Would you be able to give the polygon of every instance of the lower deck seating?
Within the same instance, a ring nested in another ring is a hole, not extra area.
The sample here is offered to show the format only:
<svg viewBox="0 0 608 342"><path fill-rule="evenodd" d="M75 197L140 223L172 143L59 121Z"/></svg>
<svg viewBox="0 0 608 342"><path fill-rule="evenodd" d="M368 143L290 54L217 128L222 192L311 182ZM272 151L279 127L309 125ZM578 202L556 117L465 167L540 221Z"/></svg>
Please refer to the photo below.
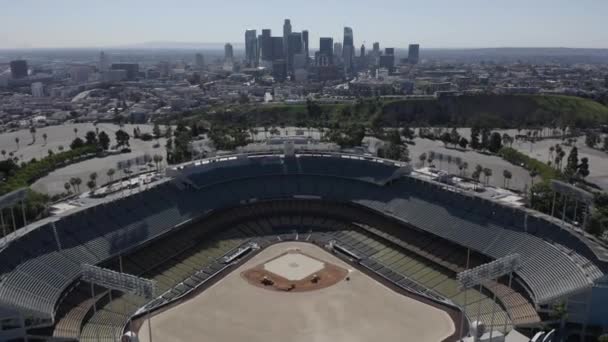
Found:
<svg viewBox="0 0 608 342"><path fill-rule="evenodd" d="M488 326L493 325L499 330L509 329L522 321L518 317L533 317L525 298L501 284L486 284L484 292L474 288L463 292L459 290L454 275L466 265L466 258L456 246L442 243L441 239L420 232L404 233L410 230L403 227L399 230L388 222L375 221L365 216L351 206L296 200L289 201L257 203L217 213L198 223L192 224L169 236L122 257L121 262L115 259L102 266L155 280L157 284L157 296L166 293L167 298L195 286L187 281L193 274L213 264L230 251L251 239L267 239L274 242L282 240L309 240L313 232L322 232L318 239L336 240L347 245L371 263L402 284L425 295L439 299L446 299L465 308L467 314L471 320L481 320ZM55 326L55 336L79 337L81 341L113 341L120 335L134 313L149 301L134 295L105 292L94 300L84 295L79 303L77 297L68 296L59 309L65 313ZM384 227L379 229L353 223L354 220ZM497 304L488 293L489 288L500 300ZM484 261L476 256L469 261L478 264ZM509 307L521 308L521 314L513 310Z"/></svg>

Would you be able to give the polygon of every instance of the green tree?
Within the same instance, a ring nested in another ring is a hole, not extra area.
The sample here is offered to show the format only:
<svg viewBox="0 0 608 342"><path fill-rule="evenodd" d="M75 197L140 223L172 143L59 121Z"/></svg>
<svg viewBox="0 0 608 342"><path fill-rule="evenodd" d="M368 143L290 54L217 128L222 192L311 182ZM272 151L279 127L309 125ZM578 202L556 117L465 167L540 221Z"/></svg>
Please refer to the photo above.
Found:
<svg viewBox="0 0 608 342"><path fill-rule="evenodd" d="M101 131L98 135L98 139L100 148L104 150L108 150L110 146L110 139L108 135L103 131Z"/></svg>
<svg viewBox="0 0 608 342"><path fill-rule="evenodd" d="M73 129L75 136L76 139L78 132L78 128L76 127L73 128Z"/></svg>
<svg viewBox="0 0 608 342"><path fill-rule="evenodd" d="M15 137L15 140L14 138L17 148L15 149L19 150L20 140L20 138L19 137Z"/></svg>
<svg viewBox="0 0 608 342"><path fill-rule="evenodd" d="M73 151L74 150L84 147L85 145L84 141L80 138L78 138L78 137L74 139L70 145L70 147Z"/></svg>
<svg viewBox="0 0 608 342"><path fill-rule="evenodd" d="M597 133L593 132L589 132L586 134L585 143L588 147L593 148L596 146L599 141L599 137Z"/></svg>
<svg viewBox="0 0 608 342"><path fill-rule="evenodd" d="M93 131L88 131L85 136L85 143L88 145L97 145L97 134Z"/></svg>
<svg viewBox="0 0 608 342"><path fill-rule="evenodd" d="M472 127L471 132L471 137L470 144L471 148L475 149L479 149L481 148L480 139L480 128L475 126L476 127Z"/></svg>
<svg viewBox="0 0 608 342"><path fill-rule="evenodd" d="M69 182L65 182L67 183L64 183L64 188L69 194L71 191L71 184Z"/></svg>
<svg viewBox="0 0 608 342"><path fill-rule="evenodd" d="M461 138L459 133L457 129L455 127L451 129L450 136L450 141L455 145L459 143L460 139Z"/></svg>
<svg viewBox="0 0 608 342"><path fill-rule="evenodd" d="M589 166L589 160L587 157L583 157L582 159L581 157L581 162L577 167L577 175L581 177L581 178L585 178L590 175Z"/></svg>
<svg viewBox="0 0 608 342"><path fill-rule="evenodd" d="M158 140L161 136L161 132L159 124L156 122L155 121L153 128L153 134L155 139Z"/></svg>
<svg viewBox="0 0 608 342"><path fill-rule="evenodd" d="M608 342L608 334L603 334L598 337L598 342Z"/></svg>
<svg viewBox="0 0 608 342"><path fill-rule="evenodd" d="M488 128L484 128L481 133L481 148L486 149L490 149L490 139L491 133L489 129Z"/></svg>
<svg viewBox="0 0 608 342"><path fill-rule="evenodd" d="M466 149L469 143L467 139L463 137L462 136L458 142L459 146L464 149Z"/></svg>
<svg viewBox="0 0 608 342"><path fill-rule="evenodd" d="M489 142L488 149L489 150L493 153L497 153L502 147L502 139L501 135L497 132L495 132L491 134Z"/></svg>
<svg viewBox="0 0 608 342"><path fill-rule="evenodd" d="M578 157L578 151L577 147L573 147L570 151L569 155L568 155L566 167L564 171L565 175L569 177L570 177L574 176L578 169L579 162Z"/></svg>
<svg viewBox="0 0 608 342"><path fill-rule="evenodd" d="M129 141L130 137L129 134L122 130L118 130L115 134L116 136L116 140L118 148L119 147L126 146L124 147L129 147Z"/></svg>
<svg viewBox="0 0 608 342"><path fill-rule="evenodd" d="M48 144L47 143L48 136L47 133L43 133L42 136L44 141L44 145Z"/></svg>

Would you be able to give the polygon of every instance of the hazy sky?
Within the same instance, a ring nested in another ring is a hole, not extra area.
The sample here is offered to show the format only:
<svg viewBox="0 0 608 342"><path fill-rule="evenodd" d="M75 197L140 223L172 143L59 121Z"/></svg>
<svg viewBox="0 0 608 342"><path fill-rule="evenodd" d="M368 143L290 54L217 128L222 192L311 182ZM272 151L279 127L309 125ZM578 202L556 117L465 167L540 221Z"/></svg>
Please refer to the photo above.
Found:
<svg viewBox="0 0 608 342"><path fill-rule="evenodd" d="M374 41L380 41L382 46L406 47L409 42L418 42L424 47L581 47L608 48L608 0L335 0L138 0L0 0L0 48L61 47L102 47L126 45L154 41L193 42L243 42L245 28L271 28L274 35L281 35L283 18L291 18L294 31L309 29L311 45L317 47L319 36L330 36L342 40L342 26L353 26L356 46L364 42L369 46Z"/></svg>

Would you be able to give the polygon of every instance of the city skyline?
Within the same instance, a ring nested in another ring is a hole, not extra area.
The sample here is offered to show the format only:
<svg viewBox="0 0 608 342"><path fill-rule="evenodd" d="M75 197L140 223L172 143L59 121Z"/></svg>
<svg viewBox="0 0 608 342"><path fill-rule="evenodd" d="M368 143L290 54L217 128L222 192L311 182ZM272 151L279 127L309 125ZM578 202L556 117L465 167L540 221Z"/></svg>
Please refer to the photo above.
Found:
<svg viewBox="0 0 608 342"><path fill-rule="evenodd" d="M73 0L61 0L51 3L35 0L28 0L12 3L0 14L4 35L0 36L0 49L29 48L106 48L131 46L149 42L202 43L239 43L246 28L268 28L277 33L282 32L283 19L288 18L300 28L307 28L310 33L311 48L318 48L319 37L333 37L335 41L341 41L344 26L352 27L355 32L355 46L380 41L384 46L407 47L409 42L416 41L428 48L542 47L608 48L608 31L604 30L603 15L608 9L608 3L600 0L586 0L575 3L564 0L539 0L532 3L516 0L506 5L489 4L480 0L467 0L454 9L448 0L433 0L423 4L384 0L373 2L325 2L313 0L305 4L288 4L272 0L256 7L239 0L227 4L212 4L206 1L182 1L179 6L170 6L158 1L134 1L118 6L113 1L89 3Z"/></svg>

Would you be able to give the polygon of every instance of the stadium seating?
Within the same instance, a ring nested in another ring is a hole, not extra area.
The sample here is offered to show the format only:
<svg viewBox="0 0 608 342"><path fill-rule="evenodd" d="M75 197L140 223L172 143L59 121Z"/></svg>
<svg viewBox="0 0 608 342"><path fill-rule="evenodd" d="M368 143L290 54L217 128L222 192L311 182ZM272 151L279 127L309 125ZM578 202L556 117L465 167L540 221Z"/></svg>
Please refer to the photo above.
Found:
<svg viewBox="0 0 608 342"><path fill-rule="evenodd" d="M408 176L392 179L398 168L394 163L369 158L365 160L338 155L316 156L303 154L292 160L281 156L242 156L217 162L212 166L187 167L182 171L191 183L183 185L179 180L162 182L144 191L86 208L66 216L60 216L12 241L0 251L0 300L42 318L60 320L68 314L57 308L68 288L78 281L82 264L109 264L119 255L131 254L136 249L146 261L146 265L127 259L125 263L133 273L156 278L160 290L169 290L189 278L207 257L202 254L175 269L162 270L157 267L202 245L184 227L212 213L238 207L232 215L257 216L260 220L250 220L238 228L240 237L219 249L219 254L255 235L291 239L310 228L335 230L345 222L366 222L375 229L360 236L361 227L343 227L341 235L330 237L342 240L370 259L369 264L406 283L417 284L459 304L465 302L445 278L464 269L466 261L462 251L468 248L475 252L471 265L517 253L521 255L522 267L516 274L527 286L534 303L542 304L587 287L604 275L606 267L580 238L537 215L530 215L522 210L507 208L474 196L447 190L441 185ZM101 306L100 316L86 319L89 329L115 324L119 317L103 312L115 310ZM173 250L156 251L141 246L178 237L183 237ZM519 316L508 310L522 302L521 298L501 301L517 324L517 317L530 317L528 308ZM406 251L412 260L382 254L381 244ZM276 212L277 202L292 205L283 218L263 219L264 215ZM267 209L246 204L279 199ZM124 301L137 308L143 304L140 299L125 297ZM369 210L390 218L377 224ZM496 289L499 299L507 292L489 284L486 289ZM309 201L285 201L294 198L309 198ZM420 259L433 265L423 269ZM487 306L480 304L481 312L486 312ZM302 215L303 210L316 215ZM286 230L277 234L277 227ZM124 300L120 297L107 303ZM404 225L410 227L405 234Z"/></svg>

